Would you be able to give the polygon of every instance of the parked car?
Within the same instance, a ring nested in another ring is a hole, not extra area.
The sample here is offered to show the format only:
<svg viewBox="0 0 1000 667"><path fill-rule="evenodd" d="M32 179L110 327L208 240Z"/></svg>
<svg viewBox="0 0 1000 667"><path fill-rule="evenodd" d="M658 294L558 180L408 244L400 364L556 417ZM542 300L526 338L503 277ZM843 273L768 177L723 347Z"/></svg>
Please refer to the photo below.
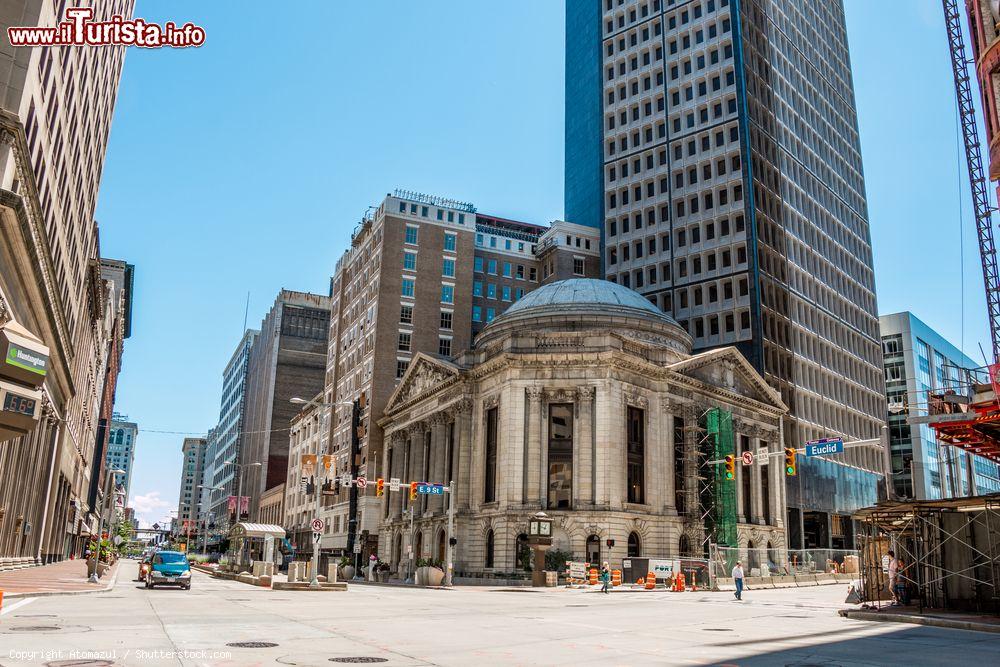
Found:
<svg viewBox="0 0 1000 667"><path fill-rule="evenodd" d="M174 585L189 590L191 586L191 572L188 559L184 553L173 551L159 551L153 555L149 572L146 576L146 588L153 588L157 585Z"/></svg>

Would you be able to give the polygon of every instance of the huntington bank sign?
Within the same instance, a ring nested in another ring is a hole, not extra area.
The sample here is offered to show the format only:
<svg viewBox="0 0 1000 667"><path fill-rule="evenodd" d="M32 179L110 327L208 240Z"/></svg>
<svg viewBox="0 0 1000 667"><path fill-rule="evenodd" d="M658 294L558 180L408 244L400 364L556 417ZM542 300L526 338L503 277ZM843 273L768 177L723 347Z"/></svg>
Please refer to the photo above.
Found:
<svg viewBox="0 0 1000 667"><path fill-rule="evenodd" d="M48 357L32 352L13 343L9 343L6 359L7 364L35 373L42 376L46 375Z"/></svg>

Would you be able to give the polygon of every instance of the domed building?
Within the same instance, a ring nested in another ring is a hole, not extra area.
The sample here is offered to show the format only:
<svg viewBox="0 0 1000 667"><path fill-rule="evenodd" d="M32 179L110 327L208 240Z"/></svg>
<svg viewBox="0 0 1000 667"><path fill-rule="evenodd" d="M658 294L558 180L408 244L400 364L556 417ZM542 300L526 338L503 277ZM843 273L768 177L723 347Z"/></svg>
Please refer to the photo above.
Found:
<svg viewBox="0 0 1000 667"><path fill-rule="evenodd" d="M706 540L753 549L778 565L785 546L783 465L739 465L741 453L780 452L780 417L787 411L780 398L735 348L722 348L691 355L692 338L672 319L629 288L603 280L573 279L548 284L524 296L478 334L473 348L448 361L417 354L388 403L381 421L387 449L378 470L384 479L454 484L456 509L454 569L456 576L512 573L524 568L529 517L541 510L553 518L553 545L574 560L609 561L616 567L627 557L676 558L682 556L703 557ZM445 560L447 537L447 495L419 495L412 503L404 490L383 497L378 555L402 576L411 572L410 546L415 559ZM735 479L727 481L721 460L727 453L737 456Z"/></svg>

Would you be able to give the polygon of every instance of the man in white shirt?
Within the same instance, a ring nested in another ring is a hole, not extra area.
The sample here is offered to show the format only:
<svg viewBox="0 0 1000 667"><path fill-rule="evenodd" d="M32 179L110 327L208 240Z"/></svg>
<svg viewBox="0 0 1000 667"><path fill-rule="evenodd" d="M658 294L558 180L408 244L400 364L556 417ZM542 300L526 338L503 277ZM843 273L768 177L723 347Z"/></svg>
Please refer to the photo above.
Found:
<svg viewBox="0 0 1000 667"><path fill-rule="evenodd" d="M735 591L734 595L737 600L742 600L742 595L744 579L744 572L740 561L737 561L731 573L735 584Z"/></svg>
<svg viewBox="0 0 1000 667"><path fill-rule="evenodd" d="M897 595L896 588L898 581L899 562L892 550L890 550L886 553L889 559L888 566L889 590L893 600L893 604L898 605L900 602Z"/></svg>

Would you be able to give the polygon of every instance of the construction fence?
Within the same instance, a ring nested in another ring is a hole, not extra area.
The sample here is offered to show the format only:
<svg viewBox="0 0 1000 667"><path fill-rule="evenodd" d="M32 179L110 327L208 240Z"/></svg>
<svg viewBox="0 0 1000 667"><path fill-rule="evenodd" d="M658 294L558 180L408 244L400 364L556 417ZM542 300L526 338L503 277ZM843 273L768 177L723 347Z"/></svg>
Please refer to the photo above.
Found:
<svg viewBox="0 0 1000 667"><path fill-rule="evenodd" d="M860 571L860 558L857 550L817 549L793 550L757 548L739 548L710 545L710 572L713 585L719 580L731 579L731 573L737 562L741 562L745 577L753 578L800 577L821 574L851 574L858 575Z"/></svg>

